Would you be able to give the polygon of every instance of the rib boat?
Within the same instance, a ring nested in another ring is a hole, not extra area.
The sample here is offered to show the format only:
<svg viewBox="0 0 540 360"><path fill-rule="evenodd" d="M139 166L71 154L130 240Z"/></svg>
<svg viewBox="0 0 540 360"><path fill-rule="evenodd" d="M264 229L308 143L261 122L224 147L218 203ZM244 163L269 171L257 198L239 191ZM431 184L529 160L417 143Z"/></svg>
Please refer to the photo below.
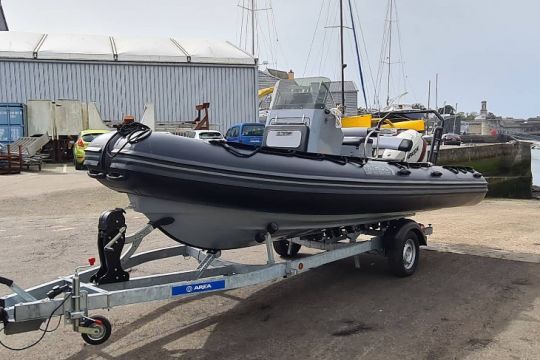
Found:
<svg viewBox="0 0 540 360"><path fill-rule="evenodd" d="M274 224L274 238L290 238L312 234L318 230L372 224L418 211L477 204L487 193L487 183L481 174L470 168L460 167L436 166L428 162L408 162L361 154L359 150L381 153L383 147L392 152L413 153L413 141L399 137L369 136L377 131L342 129L336 126L336 116L325 106L328 89L324 82L311 80L303 83L296 79L293 84L278 84L273 106L266 128L263 147L255 147L218 141L206 142L170 134L153 132L142 124L134 123L119 130L96 138L86 150L85 164L91 176L109 188L128 195L134 210L145 214L153 223L165 218L172 220L159 226L162 231L175 240L198 248L221 250L247 247L259 243L269 224ZM416 149L416 154L425 152Z"/></svg>
<svg viewBox="0 0 540 360"><path fill-rule="evenodd" d="M321 146L320 136L299 150L282 138L280 147L269 146L275 137L296 139L296 131L301 133L307 125L268 124L265 135L265 146L259 148L216 141L209 143L165 133L152 132L141 124L132 124L131 128L100 136L87 147L85 163L91 176L109 188L128 195L134 209L144 214L152 221L170 217L171 222L159 228L174 240L199 248L216 250L242 248L257 244L266 231L268 224L276 224L274 238L289 238L310 234L316 229L337 229L348 226L374 223L419 211L478 204L487 193L487 183L481 174L470 168L460 167L436 166L427 162L411 163L329 153L308 151L310 146ZM323 124L334 115L321 111L326 118L318 121L312 108L310 129L312 134L317 132L316 124ZM403 144L411 141L401 140L395 149L403 149ZM342 133L340 146L344 138L342 130L332 125L333 129Z"/></svg>

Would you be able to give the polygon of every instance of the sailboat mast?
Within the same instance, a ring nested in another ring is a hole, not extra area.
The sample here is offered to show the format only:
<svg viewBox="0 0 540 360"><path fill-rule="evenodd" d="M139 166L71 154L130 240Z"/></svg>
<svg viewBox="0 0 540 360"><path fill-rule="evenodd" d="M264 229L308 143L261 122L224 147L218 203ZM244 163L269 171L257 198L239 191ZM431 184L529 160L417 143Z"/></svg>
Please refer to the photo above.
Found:
<svg viewBox="0 0 540 360"><path fill-rule="evenodd" d="M390 90L391 68L391 61L392 39L392 29L393 7L393 0L389 0L389 16L388 23L389 29L388 27L389 35L388 57L388 68L387 89L387 98L386 105L389 106L390 104Z"/></svg>
<svg viewBox="0 0 540 360"><path fill-rule="evenodd" d="M439 75L440 74L436 73L435 84L435 108L438 112L438 81Z"/></svg>
<svg viewBox="0 0 540 360"><path fill-rule="evenodd" d="M363 96L366 109L366 111L369 107L366 92L364 79L360 54L359 47L359 42L357 36L354 18L353 13L352 3L351 0L348 0L350 13L351 24L354 38L355 46L356 53L360 79L361 83Z"/></svg>
<svg viewBox="0 0 540 360"><path fill-rule="evenodd" d="M344 62L344 27L343 0L340 0L340 36L341 58L341 98L342 102L343 112L345 112L345 73L344 75L346 65Z"/></svg>
<svg viewBox="0 0 540 360"><path fill-rule="evenodd" d="M255 15L256 11L255 6L256 5L255 0L251 0L251 17L252 37L252 54L255 58Z"/></svg>
<svg viewBox="0 0 540 360"><path fill-rule="evenodd" d="M428 85L428 95L427 104L427 108L430 109L431 93L431 80L429 80Z"/></svg>

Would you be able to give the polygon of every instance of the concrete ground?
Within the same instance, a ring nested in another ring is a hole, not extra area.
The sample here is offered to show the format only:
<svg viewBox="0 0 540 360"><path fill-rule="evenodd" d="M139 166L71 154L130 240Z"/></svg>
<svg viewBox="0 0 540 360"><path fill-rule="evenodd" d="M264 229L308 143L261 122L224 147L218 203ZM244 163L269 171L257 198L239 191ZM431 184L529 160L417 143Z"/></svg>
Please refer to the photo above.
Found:
<svg viewBox="0 0 540 360"><path fill-rule="evenodd" d="M421 252L421 264L415 276L404 279L395 278L386 271L384 258L362 256L362 269L356 270L349 259L319 268L288 280L191 299L147 303L98 312L111 318L114 333L108 343L95 347L85 345L79 335L62 326L32 349L17 354L0 348L0 359L139 359L156 358L209 359L289 359L537 359L540 352L540 240L537 220L540 216L540 201L486 200L478 206L421 213L416 216L417 221L435 226L435 233L430 238L430 248ZM88 257L96 256L97 218L102 210L128 206L126 196L110 191L71 167L49 168L38 174L0 176L0 275L16 280L19 285L26 287L71 273L76 266L85 263ZM143 266L132 271L132 276L185 269L195 264L180 258ZM264 261L264 248L253 248L224 252L223 258L253 263ZM1 333L0 340L12 346L23 346L38 338L40 333L29 333L7 338ZM170 245L172 241L155 231L143 245L144 249ZM132 231L145 223L144 216L127 210L128 225Z"/></svg>

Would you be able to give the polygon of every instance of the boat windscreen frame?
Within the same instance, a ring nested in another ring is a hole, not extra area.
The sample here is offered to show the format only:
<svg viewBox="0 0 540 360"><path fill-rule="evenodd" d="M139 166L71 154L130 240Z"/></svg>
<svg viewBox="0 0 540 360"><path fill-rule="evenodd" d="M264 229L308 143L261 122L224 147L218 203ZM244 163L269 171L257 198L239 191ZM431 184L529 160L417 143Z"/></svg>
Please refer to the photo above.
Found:
<svg viewBox="0 0 540 360"><path fill-rule="evenodd" d="M285 79L278 81L274 91L271 107L272 110L295 109L325 109L329 98L332 99L330 88L331 81L327 78L323 77L313 77L309 78Z"/></svg>

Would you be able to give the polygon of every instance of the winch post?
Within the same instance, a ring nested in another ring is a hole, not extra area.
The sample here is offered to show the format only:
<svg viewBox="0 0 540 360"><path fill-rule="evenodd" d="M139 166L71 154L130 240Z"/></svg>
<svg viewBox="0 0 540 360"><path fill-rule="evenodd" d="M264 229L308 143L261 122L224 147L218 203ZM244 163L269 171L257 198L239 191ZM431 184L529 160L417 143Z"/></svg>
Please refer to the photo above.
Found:
<svg viewBox="0 0 540 360"><path fill-rule="evenodd" d="M126 238L125 234L127 229L124 216L125 210L118 208L113 210L104 212L99 218L98 229L98 249L100 261L100 267L96 273L92 276L91 280L98 284L115 283L129 280L129 273L123 270L122 266L121 257Z"/></svg>

